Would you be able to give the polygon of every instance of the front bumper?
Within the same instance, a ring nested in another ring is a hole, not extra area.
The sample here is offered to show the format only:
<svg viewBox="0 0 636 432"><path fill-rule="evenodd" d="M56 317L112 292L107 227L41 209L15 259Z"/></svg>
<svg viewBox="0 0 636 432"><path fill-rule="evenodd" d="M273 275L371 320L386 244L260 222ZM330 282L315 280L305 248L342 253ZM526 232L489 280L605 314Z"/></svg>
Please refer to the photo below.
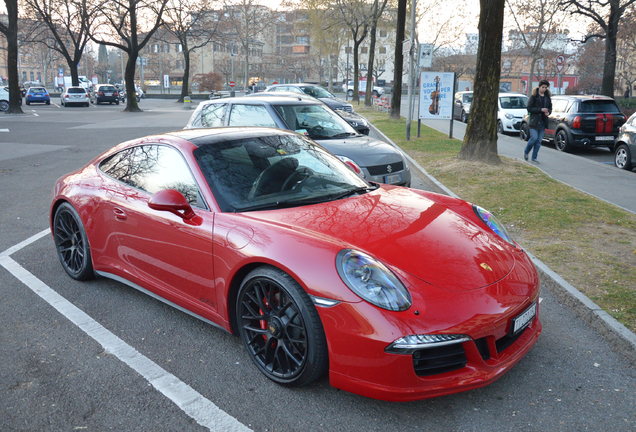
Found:
<svg viewBox="0 0 636 432"><path fill-rule="evenodd" d="M427 301L418 303L414 296L413 306L404 312L389 312L381 310L363 301L356 303L342 303L329 308L318 308L329 343L330 383L337 388L372 398L390 401L411 401L460 392L488 385L506 373L532 349L543 329L539 318L538 277L532 276L528 281L527 265L518 265L505 280L485 288L449 295L433 287L423 294ZM468 340L438 348L431 348L429 359L425 348L410 353L398 354L387 352L387 347L399 338L413 334L459 334L468 336ZM525 328L511 337L512 320L526 310L535 301L536 314ZM500 302L494 307L492 299L498 297L507 301ZM510 299L515 296L515 301L503 304ZM524 296L524 291L533 295Z"/></svg>

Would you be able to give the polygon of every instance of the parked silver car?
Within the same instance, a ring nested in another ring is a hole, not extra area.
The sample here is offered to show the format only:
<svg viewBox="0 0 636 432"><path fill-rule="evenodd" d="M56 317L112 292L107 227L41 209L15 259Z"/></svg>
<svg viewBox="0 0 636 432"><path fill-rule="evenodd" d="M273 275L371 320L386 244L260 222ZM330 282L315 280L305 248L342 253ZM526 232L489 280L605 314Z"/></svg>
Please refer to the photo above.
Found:
<svg viewBox="0 0 636 432"><path fill-rule="evenodd" d="M60 97L60 101L61 105L67 107L74 104L86 106L86 107L90 106L90 99L89 95L84 87L78 86L68 86L62 93Z"/></svg>
<svg viewBox="0 0 636 432"><path fill-rule="evenodd" d="M298 98L266 96L266 97L253 96L210 100L201 102L188 121L185 129L228 126L257 126L272 127L291 130L307 136L320 144L343 161L351 160L360 167L365 178L370 181L398 185L410 186L411 174L405 157L399 149L387 143L359 134L340 116L320 102Z"/></svg>

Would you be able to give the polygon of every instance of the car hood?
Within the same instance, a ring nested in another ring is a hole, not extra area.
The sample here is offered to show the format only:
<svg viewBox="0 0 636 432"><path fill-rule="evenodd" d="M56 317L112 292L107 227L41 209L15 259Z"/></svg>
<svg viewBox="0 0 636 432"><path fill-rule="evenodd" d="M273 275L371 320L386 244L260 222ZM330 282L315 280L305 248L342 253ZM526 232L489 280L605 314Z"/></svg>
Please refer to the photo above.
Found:
<svg viewBox="0 0 636 432"><path fill-rule="evenodd" d="M362 167L374 166L399 162L405 162L402 153L392 145L366 136L354 136L345 138L321 140L314 140L333 154L338 155L345 156L353 160Z"/></svg>
<svg viewBox="0 0 636 432"><path fill-rule="evenodd" d="M524 115L528 113L527 109L525 108L521 108L519 109L506 109L501 111L503 115L507 114L511 114L516 117L521 119Z"/></svg>
<svg viewBox="0 0 636 432"><path fill-rule="evenodd" d="M493 284L505 277L514 268L516 249L476 222L469 220L440 203L408 188L394 187L382 187L375 191L362 195L321 204L287 209L249 213L253 217L280 225L311 237L327 240L341 247L363 251L375 257L398 272L405 272L430 284L452 291L463 291L481 288Z"/></svg>
<svg viewBox="0 0 636 432"><path fill-rule="evenodd" d="M328 106L333 109L343 109L348 106L350 106L351 105L347 103L334 98L318 98L321 102L325 103Z"/></svg>

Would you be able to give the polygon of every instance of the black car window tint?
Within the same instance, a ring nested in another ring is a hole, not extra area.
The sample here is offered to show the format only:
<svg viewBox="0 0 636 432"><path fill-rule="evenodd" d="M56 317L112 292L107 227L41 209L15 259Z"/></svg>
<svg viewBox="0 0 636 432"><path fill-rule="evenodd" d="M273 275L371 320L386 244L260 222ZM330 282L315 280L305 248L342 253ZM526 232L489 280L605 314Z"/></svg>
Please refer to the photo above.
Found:
<svg viewBox="0 0 636 432"><path fill-rule="evenodd" d="M200 120L200 127L219 127L224 125L224 116L227 104L210 104L202 108Z"/></svg>
<svg viewBox="0 0 636 432"><path fill-rule="evenodd" d="M252 126L273 127L277 127L276 123L267 110L265 106L259 105L254 105L234 104L231 109L229 123L230 126Z"/></svg>
<svg viewBox="0 0 636 432"><path fill-rule="evenodd" d="M606 100L587 100L580 103L579 109L581 113L619 113L620 111L618 107L614 101Z"/></svg>
<svg viewBox="0 0 636 432"><path fill-rule="evenodd" d="M82 88L69 88L68 91L68 93L76 93L78 94L85 93L85 90Z"/></svg>

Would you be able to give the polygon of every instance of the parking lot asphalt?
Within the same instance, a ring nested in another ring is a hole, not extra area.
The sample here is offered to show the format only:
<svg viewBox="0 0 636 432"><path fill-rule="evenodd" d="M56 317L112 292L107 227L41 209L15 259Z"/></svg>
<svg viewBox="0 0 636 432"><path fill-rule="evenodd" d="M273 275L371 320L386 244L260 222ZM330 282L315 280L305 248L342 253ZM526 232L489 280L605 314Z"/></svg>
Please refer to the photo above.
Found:
<svg viewBox="0 0 636 432"><path fill-rule="evenodd" d="M82 108L33 107L28 116L0 116L0 154L0 314L0 426L0 430L40 431L87 430L165 431L226 430L211 413L222 412L252 431L378 431L395 430L478 431L492 429L500 431L633 431L636 427L635 369L627 356L616 350L598 330L580 317L558 296L554 281L542 274L541 318L545 329L535 348L504 377L484 388L445 397L400 404L371 400L334 389L324 380L305 388L291 389L269 382L253 366L237 339L119 283L102 278L85 284L69 279L61 269L47 231L51 188L56 178L80 166L105 149L123 140L180 128L190 114L170 101L142 101L143 113L122 113L120 108L106 106ZM133 367L140 360L157 366L141 372ZM81 317L79 323L63 313L68 307ZM113 345L101 338L122 340L123 344ZM212 421L202 426L201 414ZM97 339L85 331L98 331Z"/></svg>

